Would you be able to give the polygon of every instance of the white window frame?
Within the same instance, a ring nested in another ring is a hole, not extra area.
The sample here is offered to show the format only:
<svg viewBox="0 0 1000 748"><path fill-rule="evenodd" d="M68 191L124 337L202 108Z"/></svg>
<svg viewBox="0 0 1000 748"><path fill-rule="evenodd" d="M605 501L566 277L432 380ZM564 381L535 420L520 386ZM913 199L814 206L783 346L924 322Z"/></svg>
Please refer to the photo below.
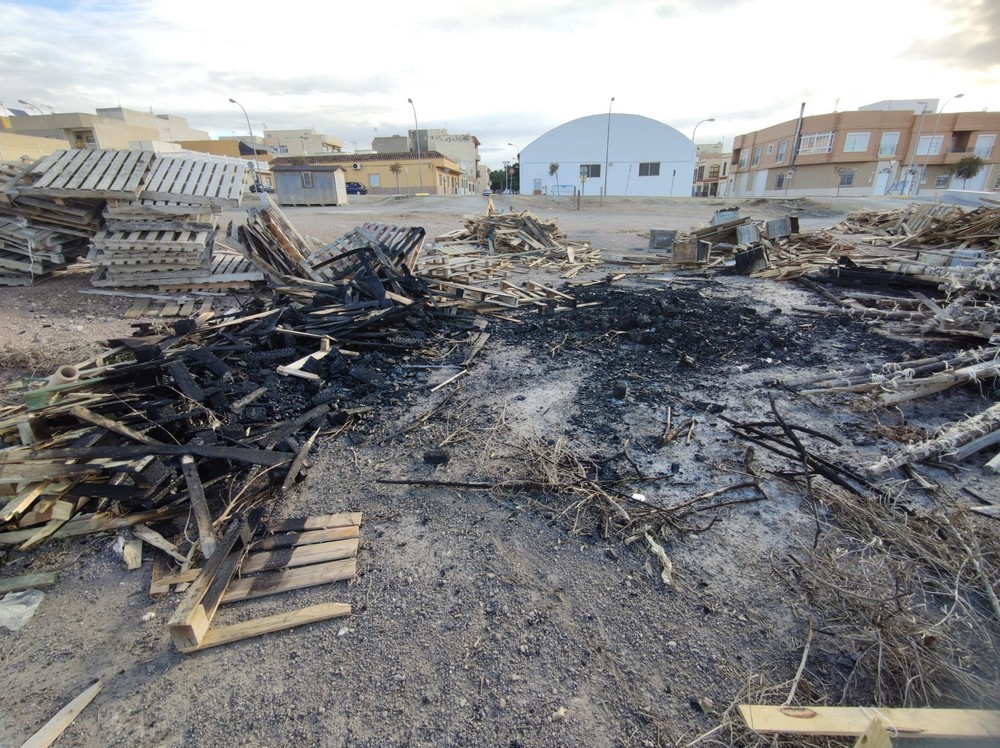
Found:
<svg viewBox="0 0 1000 748"><path fill-rule="evenodd" d="M936 176L934 188L939 189L946 188L949 186L950 180L951 175L945 171L944 173L940 173Z"/></svg>
<svg viewBox="0 0 1000 748"><path fill-rule="evenodd" d="M870 132L850 132L846 135L843 152L848 153L863 153L868 151L870 138Z"/></svg>
<svg viewBox="0 0 1000 748"><path fill-rule="evenodd" d="M313 175L312 171L304 171L300 173L300 177L301 185L303 189L309 189L315 187Z"/></svg>
<svg viewBox="0 0 1000 748"><path fill-rule="evenodd" d="M813 133L802 135L799 146L798 155L804 155L828 153L832 152L833 147L834 131L826 131L828 132Z"/></svg>
<svg viewBox="0 0 1000 748"><path fill-rule="evenodd" d="M752 163L751 161L751 167L755 167L759 165L761 160L763 150L761 145L754 148Z"/></svg>
<svg viewBox="0 0 1000 748"><path fill-rule="evenodd" d="M878 156L881 157L894 156L898 148L900 136L899 131L888 131L881 134Z"/></svg>
<svg viewBox="0 0 1000 748"><path fill-rule="evenodd" d="M771 155L773 153L774 149L774 144L772 143L767 145L767 155Z"/></svg>
<svg viewBox="0 0 1000 748"><path fill-rule="evenodd" d="M996 142L996 134L981 134L977 136L977 140L973 150L973 154L985 159L989 159Z"/></svg>
<svg viewBox="0 0 1000 748"><path fill-rule="evenodd" d="M940 154L941 148L943 141L943 135L937 135L933 136L921 136L918 142L915 155L919 156L934 155Z"/></svg>
<svg viewBox="0 0 1000 748"><path fill-rule="evenodd" d="M783 140L778 143L778 149L776 157L776 162L781 163L785 160L787 154L787 150L788 140Z"/></svg>
<svg viewBox="0 0 1000 748"><path fill-rule="evenodd" d="M844 169L839 171L839 187L852 187L853 185L855 174L855 170L851 169Z"/></svg>
<svg viewBox="0 0 1000 748"><path fill-rule="evenodd" d="M739 168L741 169L745 169L749 167L750 152L748 148L743 148L740 155Z"/></svg>

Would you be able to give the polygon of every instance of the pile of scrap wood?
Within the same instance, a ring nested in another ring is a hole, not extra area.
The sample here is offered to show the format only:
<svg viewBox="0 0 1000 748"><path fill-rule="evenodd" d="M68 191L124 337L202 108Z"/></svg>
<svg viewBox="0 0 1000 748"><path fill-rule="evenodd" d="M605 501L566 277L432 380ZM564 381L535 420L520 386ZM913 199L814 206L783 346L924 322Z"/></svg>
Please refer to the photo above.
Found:
<svg viewBox="0 0 1000 748"><path fill-rule="evenodd" d="M158 154L148 151L82 149L56 152L23 169L6 172L3 193L8 213L37 226L58 227L57 231L65 232L67 224L83 242L91 242L87 259L98 268L91 282L97 286L127 287L157 285L164 291L208 289L249 283L264 277L235 253L214 253L217 215L223 208L239 206L243 191L245 161L194 154ZM63 260L27 278L42 277L72 259L65 252L48 252ZM60 245L54 238L49 237L47 247ZM78 256L84 244L79 242L73 248Z"/></svg>
<svg viewBox="0 0 1000 748"><path fill-rule="evenodd" d="M852 212L839 224L832 229L838 232L848 234L862 234L881 237L907 237L919 234L932 225L938 225L961 217L965 213L961 208L940 204L915 204L901 210L859 211Z"/></svg>

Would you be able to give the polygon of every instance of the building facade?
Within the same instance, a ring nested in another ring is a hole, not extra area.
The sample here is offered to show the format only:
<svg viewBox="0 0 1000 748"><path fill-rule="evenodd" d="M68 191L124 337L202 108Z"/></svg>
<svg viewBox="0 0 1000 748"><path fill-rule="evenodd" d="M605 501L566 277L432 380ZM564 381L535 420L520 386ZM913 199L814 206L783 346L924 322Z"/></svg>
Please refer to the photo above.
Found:
<svg viewBox="0 0 1000 748"><path fill-rule="evenodd" d="M275 155L300 156L308 156L338 153L343 152L343 144L341 140L325 134L318 133L311 129L277 130L264 129L263 134L263 144L270 148Z"/></svg>
<svg viewBox="0 0 1000 748"><path fill-rule="evenodd" d="M309 165L340 166L346 171L346 181L359 182L367 188L370 194L419 194L452 195L467 194L467 184L457 163L435 150L418 155L412 152L361 154L339 154L303 157L275 157L271 162L273 166L282 165L305 166Z"/></svg>
<svg viewBox="0 0 1000 748"><path fill-rule="evenodd" d="M732 157L731 152L724 152L724 142L709 144L697 145L697 159L692 195L698 197L724 197L728 195L728 184L729 168Z"/></svg>
<svg viewBox="0 0 1000 748"><path fill-rule="evenodd" d="M342 205L348 202L344 167L337 165L320 165L316 164L302 165L274 165L272 172L275 180L275 190L280 205Z"/></svg>
<svg viewBox="0 0 1000 748"><path fill-rule="evenodd" d="M917 101L917 111L908 105L915 102L880 102L858 110L807 116L735 137L728 181L731 196L783 196L788 195L845 196L937 194L949 189L992 191L1000 190L1000 160L996 143L1000 130L1000 113L977 112L935 113L936 100ZM954 167L965 157L974 155L984 160L984 166L975 177L964 181L953 176Z"/></svg>
<svg viewBox="0 0 1000 748"><path fill-rule="evenodd" d="M520 152L520 191L524 194L572 194L578 189L583 195L638 196L690 196L695 163L695 146L691 140L670 126L647 117L630 114L599 114L576 119L550 130Z"/></svg>
<svg viewBox="0 0 1000 748"><path fill-rule="evenodd" d="M209 138L208 132L189 128L185 119L168 115L159 115L116 107L96 110L97 114L79 113L57 113L10 117L6 119L12 132L39 137L57 138L68 142L72 148L123 149L149 148L149 144L166 143L187 139ZM154 147L153 150L170 150Z"/></svg>
<svg viewBox="0 0 1000 748"><path fill-rule="evenodd" d="M476 136L469 134L451 134L445 129L409 130L407 136L396 135L376 137L372 140L371 149L377 154L389 154L405 152L422 153L437 152L458 165L460 174L458 194L477 194L489 184L488 178L483 180L479 174L480 160L479 148L480 142Z"/></svg>

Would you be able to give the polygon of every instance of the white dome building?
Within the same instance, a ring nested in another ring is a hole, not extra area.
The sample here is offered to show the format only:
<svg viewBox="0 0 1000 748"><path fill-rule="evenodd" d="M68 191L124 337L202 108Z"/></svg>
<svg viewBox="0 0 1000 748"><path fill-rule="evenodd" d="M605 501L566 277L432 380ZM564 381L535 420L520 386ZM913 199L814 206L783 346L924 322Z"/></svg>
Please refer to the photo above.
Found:
<svg viewBox="0 0 1000 748"><path fill-rule="evenodd" d="M693 142L674 128L650 118L631 114L599 114L580 118L556 127L535 140L520 152L520 188L522 194L573 194L582 187L584 196L690 196L696 160L696 148ZM549 175L550 166L558 163L558 174ZM581 186L581 170L588 176Z"/></svg>

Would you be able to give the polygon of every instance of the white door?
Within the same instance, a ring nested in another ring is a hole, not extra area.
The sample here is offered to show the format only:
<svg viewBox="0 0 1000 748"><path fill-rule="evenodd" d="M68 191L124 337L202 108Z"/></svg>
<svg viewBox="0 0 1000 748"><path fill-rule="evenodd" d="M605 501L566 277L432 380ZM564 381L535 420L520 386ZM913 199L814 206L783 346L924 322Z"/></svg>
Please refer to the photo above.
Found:
<svg viewBox="0 0 1000 748"><path fill-rule="evenodd" d="M885 195L890 184L891 172L889 168L883 168L878 172L874 189L874 195Z"/></svg>
<svg viewBox="0 0 1000 748"><path fill-rule="evenodd" d="M756 173L753 191L753 196L762 196L765 190L768 173L767 169L756 172Z"/></svg>

